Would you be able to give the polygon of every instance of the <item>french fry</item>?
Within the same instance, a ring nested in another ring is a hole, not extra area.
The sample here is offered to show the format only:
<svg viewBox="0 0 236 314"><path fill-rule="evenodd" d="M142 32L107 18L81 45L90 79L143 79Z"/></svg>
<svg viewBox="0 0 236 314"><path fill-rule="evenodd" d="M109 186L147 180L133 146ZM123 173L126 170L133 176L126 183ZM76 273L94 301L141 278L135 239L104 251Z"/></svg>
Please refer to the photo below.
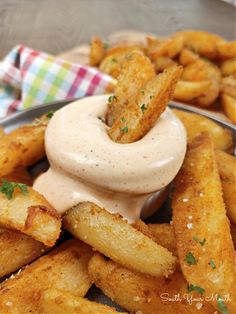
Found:
<svg viewBox="0 0 236 314"><path fill-rule="evenodd" d="M5 179L11 182L14 182L26 184L26 185L31 186L32 184L32 179L29 173L25 167L17 167L13 172L8 174L9 175L4 176Z"/></svg>
<svg viewBox="0 0 236 314"><path fill-rule="evenodd" d="M64 217L63 221L65 228L75 236L105 255L127 267L150 275L157 276L165 275L167 276L172 273L175 267L176 259L168 250L158 245L152 240L131 226L118 215L112 214L92 203L85 202L69 210Z"/></svg>
<svg viewBox="0 0 236 314"><path fill-rule="evenodd" d="M223 62L222 63L220 69L221 67L222 76L226 76L233 75L236 73L236 58L232 59L230 59Z"/></svg>
<svg viewBox="0 0 236 314"><path fill-rule="evenodd" d="M61 293L71 293L77 296L84 296L87 292L91 285L91 283L87 269L89 260L93 253L90 247L85 244L73 239L64 243L46 255L40 258L12 278L12 277L4 282L0 285L0 304L1 312L5 314L10 313L40 313L40 302L43 294L49 289L57 289L61 291Z"/></svg>
<svg viewBox="0 0 236 314"><path fill-rule="evenodd" d="M223 77L221 80L221 93L225 94L235 99L236 99L236 78L232 76L227 76L229 77Z"/></svg>
<svg viewBox="0 0 236 314"><path fill-rule="evenodd" d="M11 199L8 198L6 194L0 193L0 225L4 228L8 228L19 231L27 235L31 236L36 240L43 243L47 246L53 246L59 237L61 229L61 220L54 208L49 204L43 196L29 187L28 187L24 194L17 188L15 188Z"/></svg>
<svg viewBox="0 0 236 314"><path fill-rule="evenodd" d="M187 30L186 31L182 31L177 33L178 34L182 36L183 36L184 42L184 46L187 48L196 52L202 56L215 60L218 56L218 52L217 45L222 42L224 42L224 41L220 36L207 32L203 31Z"/></svg>
<svg viewBox="0 0 236 314"><path fill-rule="evenodd" d="M189 147L183 166L176 178L172 204L173 212L173 225L177 243L177 249L182 271L188 283L202 288L205 296L209 297L213 295L218 297L210 300L216 308L219 304L216 299L223 295L231 295L232 301L227 302L227 307L233 314L235 311L235 270L234 249L230 231L230 225L226 213L225 206L223 200L220 179L217 167L213 142L207 133L204 133L196 138Z"/></svg>
<svg viewBox="0 0 236 314"><path fill-rule="evenodd" d="M105 55L105 51L104 44L101 39L100 37L93 37L91 41L90 54L90 65L95 66L99 65Z"/></svg>
<svg viewBox="0 0 236 314"><path fill-rule="evenodd" d="M195 102L198 105L202 107L208 107L214 103L218 96L219 95L220 87L221 74L219 68L212 63L199 58L194 62L186 66L183 71L182 75L182 79L188 81L194 82L195 81L206 81L206 80L211 82L210 86L205 93L197 98Z"/></svg>
<svg viewBox="0 0 236 314"><path fill-rule="evenodd" d="M233 41L229 42L219 42L217 45L218 57L223 60L228 59L236 58L236 41Z"/></svg>
<svg viewBox="0 0 236 314"><path fill-rule="evenodd" d="M161 56L157 58L156 57L155 63L155 67L156 73L162 72L167 68L174 65L177 65L177 63L170 58L165 56Z"/></svg>
<svg viewBox="0 0 236 314"><path fill-rule="evenodd" d="M216 157L219 171L222 185L224 202L226 206L227 214L231 222L232 223L236 224L236 158L233 156L226 153L222 151L218 150L217 152L216 150Z"/></svg>
<svg viewBox="0 0 236 314"><path fill-rule="evenodd" d="M199 55L191 50L190 50L186 48L185 48L180 52L179 59L179 63L184 66L186 66L194 62L198 59L199 59Z"/></svg>
<svg viewBox="0 0 236 314"><path fill-rule="evenodd" d="M40 313L57 314L62 313L71 314L80 313L78 314L87 313L87 314L96 313L108 314L119 313L115 309L102 304L95 303L88 300L84 298L76 296L71 293L66 292L55 289L49 289L44 291L42 296L40 300Z"/></svg>
<svg viewBox="0 0 236 314"><path fill-rule="evenodd" d="M5 229L0 228L0 278L16 271L25 265L31 262L38 257L43 254L45 250L45 246L41 243L28 236L16 231Z"/></svg>
<svg viewBox="0 0 236 314"><path fill-rule="evenodd" d="M176 313L187 314L200 313L209 314L214 312L214 310L210 304L206 302L200 302L200 309L197 309L196 305L197 301L195 301L191 304L187 304L187 295L189 299L194 297L198 300L199 296L195 294L188 294L187 283L181 273L177 272L167 279L163 277L155 278L143 275L143 274L129 270L110 260L109 261L99 254L95 254L89 262L89 274L94 283L98 287L108 296L122 307L132 312L147 314L155 314L159 313L164 314ZM176 296L180 300L173 301Z"/></svg>
<svg viewBox="0 0 236 314"><path fill-rule="evenodd" d="M137 94L141 93L143 87L147 82L155 77L155 73L154 68L150 60L141 53L135 50L128 58L126 58L122 66L121 73L119 77L117 85L115 89L115 95L109 101L108 109L107 114L107 122L109 126L112 126L114 122L118 117L123 107L130 103L135 103L137 98Z"/></svg>
<svg viewBox="0 0 236 314"><path fill-rule="evenodd" d="M174 99L180 100L183 101L188 101L193 100L198 97L207 92L211 85L211 82L209 81L189 82L190 81L179 80L177 83L174 93Z"/></svg>
<svg viewBox="0 0 236 314"><path fill-rule="evenodd" d="M176 84L182 72L182 67L173 66L168 68L163 72L147 83L143 88L143 93L139 93L136 102L127 104L123 109L108 132L109 135L112 140L119 143L131 143L136 141L143 137L154 125L164 110L165 110L168 103L172 98Z"/></svg>
<svg viewBox="0 0 236 314"><path fill-rule="evenodd" d="M231 121L235 124L236 124L236 99L235 99L228 95L224 94L222 94L221 97L221 102L223 109L225 113Z"/></svg>
<svg viewBox="0 0 236 314"><path fill-rule="evenodd" d="M177 55L179 54L183 47L183 37L180 35L175 35L169 38L153 40L149 41L148 54L148 55L152 61L156 61L156 59L162 56L167 56L165 57L173 58Z"/></svg>
<svg viewBox="0 0 236 314"><path fill-rule="evenodd" d="M209 119L203 116L197 114L185 112L177 109L172 109L177 116L182 122L186 128L187 134L188 143L191 143L194 138L199 135L203 132L208 132L211 134L214 144L217 149L226 150L230 148L233 144L232 135L230 131L220 126L216 123Z"/></svg>
<svg viewBox="0 0 236 314"><path fill-rule="evenodd" d="M43 123L36 125L29 125L21 127L8 134L2 135L0 143L0 178L8 174L13 172L16 167L21 166L27 166L33 164L45 156L44 143L44 135L47 123Z"/></svg>

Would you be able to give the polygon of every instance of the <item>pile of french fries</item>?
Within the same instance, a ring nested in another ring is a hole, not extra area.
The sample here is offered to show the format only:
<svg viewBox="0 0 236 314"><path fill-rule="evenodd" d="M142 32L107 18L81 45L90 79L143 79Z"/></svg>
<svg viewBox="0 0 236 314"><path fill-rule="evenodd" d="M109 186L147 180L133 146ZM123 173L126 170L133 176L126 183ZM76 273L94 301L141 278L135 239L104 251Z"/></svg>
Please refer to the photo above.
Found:
<svg viewBox="0 0 236 314"><path fill-rule="evenodd" d="M173 222L165 224L147 224L139 219L132 226L118 214L109 213L106 209L89 202L81 203L70 209L61 217L45 198L31 188L32 180L26 168L45 156L44 145L44 133L50 119L47 115L6 135L2 131L0 141L0 174L2 181L0 188L0 278L8 277L0 285L0 313L86 313L95 314L117 313L116 309L87 299L86 294L94 283L102 292L127 311L138 314L236 313L235 283L236 207L236 160L230 153L233 144L231 133L203 116L175 110L175 113L184 124L188 137L188 148L184 163L174 182L175 186L172 198ZM111 139L121 145L134 142L145 136L157 121L169 102L173 98L184 71L181 66L173 65L156 76L154 63L140 50L128 51L121 64L120 74L114 95L109 97L107 115L108 133ZM168 58L172 58L176 55L173 51L172 40L161 42L161 51L168 51ZM174 40L176 49L183 54L182 39L177 36ZM162 53L150 48L150 55L157 60ZM64 241L63 230L69 231L71 239ZM193 48L202 54L202 46ZM157 46L156 39L150 45ZM97 55L97 64L102 60ZM98 40L97 47L103 48ZM213 55L209 47L209 56Z"/></svg>
<svg viewBox="0 0 236 314"><path fill-rule="evenodd" d="M147 56L153 64L156 73L161 73L167 68L178 64L184 67L181 77L176 86L174 96L175 100L195 105L205 108L218 108L218 99L222 109L227 117L236 125L236 41L227 41L217 35L203 31L186 30L174 34L167 38L150 36L147 36L146 45L131 41L111 43L104 43L102 39L98 37L92 38L90 52L90 65L97 67L102 71L118 79L121 72L121 66L126 55L135 50Z"/></svg>

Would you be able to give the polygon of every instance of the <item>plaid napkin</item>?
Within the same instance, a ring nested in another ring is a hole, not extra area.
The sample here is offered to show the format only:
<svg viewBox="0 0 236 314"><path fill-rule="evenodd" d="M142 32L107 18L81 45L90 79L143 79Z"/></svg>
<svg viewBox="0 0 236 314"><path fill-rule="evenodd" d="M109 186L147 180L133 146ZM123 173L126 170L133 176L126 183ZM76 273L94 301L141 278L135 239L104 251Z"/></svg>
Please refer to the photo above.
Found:
<svg viewBox="0 0 236 314"><path fill-rule="evenodd" d="M78 64L73 64L59 58L21 46L16 46L5 58L0 64L0 118L18 110L23 110L39 104L42 104L57 100L75 98L104 93L112 91L116 83L114 79L109 76L98 71L97 69Z"/></svg>

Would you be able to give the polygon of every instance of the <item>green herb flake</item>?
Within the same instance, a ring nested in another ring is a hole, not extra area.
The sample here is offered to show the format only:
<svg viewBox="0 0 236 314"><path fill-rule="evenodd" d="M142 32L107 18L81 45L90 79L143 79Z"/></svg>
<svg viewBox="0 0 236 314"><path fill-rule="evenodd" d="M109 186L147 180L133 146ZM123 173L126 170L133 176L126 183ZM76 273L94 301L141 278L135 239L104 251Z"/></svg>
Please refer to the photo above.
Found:
<svg viewBox="0 0 236 314"><path fill-rule="evenodd" d="M111 95L113 96L109 96L108 101L110 103L117 99L115 95Z"/></svg>
<svg viewBox="0 0 236 314"><path fill-rule="evenodd" d="M225 303L224 303L223 299L219 294L217 297L217 302L218 310L219 310L221 314L230 314Z"/></svg>
<svg viewBox="0 0 236 314"><path fill-rule="evenodd" d="M210 263L209 264L211 265L212 269L216 269L216 266L213 260L211 259L210 258Z"/></svg>
<svg viewBox="0 0 236 314"><path fill-rule="evenodd" d="M206 240L205 238L202 240L199 239L199 238L195 236L192 238L202 246L205 244Z"/></svg>
<svg viewBox="0 0 236 314"><path fill-rule="evenodd" d="M126 122L126 120L123 116L120 120L122 121L120 122Z"/></svg>
<svg viewBox="0 0 236 314"><path fill-rule="evenodd" d="M192 285L194 284L189 284L187 287L188 292L195 291L199 293L199 294L203 294L205 291L206 290L198 286Z"/></svg>
<svg viewBox="0 0 236 314"><path fill-rule="evenodd" d="M118 62L116 58L112 58L111 61L111 62L115 63L119 63Z"/></svg>
<svg viewBox="0 0 236 314"><path fill-rule="evenodd" d="M145 93L144 89L142 89L141 88L140 93L144 95Z"/></svg>
<svg viewBox="0 0 236 314"><path fill-rule="evenodd" d="M22 194L26 195L28 192L27 185L22 183L10 182L5 179L2 179L2 184L0 188L0 192L6 195L6 197L10 200L12 199L15 188L18 188L21 192Z"/></svg>
<svg viewBox="0 0 236 314"><path fill-rule="evenodd" d="M190 251L185 257L185 261L189 264L187 265L193 265L197 264L197 260L196 259Z"/></svg>
<svg viewBox="0 0 236 314"><path fill-rule="evenodd" d="M143 115L144 113L147 109L148 106L146 104L142 104L140 108L141 108Z"/></svg>
<svg viewBox="0 0 236 314"><path fill-rule="evenodd" d="M150 100L154 98L155 97L151 95L149 96Z"/></svg>
<svg viewBox="0 0 236 314"><path fill-rule="evenodd" d="M110 47L109 43L105 42L103 44L104 49L108 49Z"/></svg>
<svg viewBox="0 0 236 314"><path fill-rule="evenodd" d="M104 123L105 123L105 119L103 117L99 116L98 119Z"/></svg>
<svg viewBox="0 0 236 314"><path fill-rule="evenodd" d="M54 114L54 111L48 111L50 112L46 113L46 117L49 119L51 119Z"/></svg>
<svg viewBox="0 0 236 314"><path fill-rule="evenodd" d="M121 131L125 133L128 133L128 126L123 126L125 127L120 128Z"/></svg>

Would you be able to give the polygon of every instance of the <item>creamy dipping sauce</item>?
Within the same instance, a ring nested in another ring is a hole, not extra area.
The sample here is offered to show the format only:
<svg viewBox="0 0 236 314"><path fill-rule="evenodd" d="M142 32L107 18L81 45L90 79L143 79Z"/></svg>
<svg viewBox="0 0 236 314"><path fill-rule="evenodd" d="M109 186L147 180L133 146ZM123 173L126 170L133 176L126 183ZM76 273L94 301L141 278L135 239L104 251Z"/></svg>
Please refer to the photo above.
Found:
<svg viewBox="0 0 236 314"><path fill-rule="evenodd" d="M112 141L107 133L108 127L104 122L107 109L107 101L109 94L84 98L70 104L56 112L52 118L47 128L45 138L46 152L50 165L50 169L39 177L34 184L34 188L46 197L51 204L61 213L83 201L90 201L112 212L119 213L131 222L139 218L143 206L150 195L168 185L176 175L184 159L186 148L186 134L183 125L168 107L156 124L142 140L129 144L119 144Z"/></svg>

